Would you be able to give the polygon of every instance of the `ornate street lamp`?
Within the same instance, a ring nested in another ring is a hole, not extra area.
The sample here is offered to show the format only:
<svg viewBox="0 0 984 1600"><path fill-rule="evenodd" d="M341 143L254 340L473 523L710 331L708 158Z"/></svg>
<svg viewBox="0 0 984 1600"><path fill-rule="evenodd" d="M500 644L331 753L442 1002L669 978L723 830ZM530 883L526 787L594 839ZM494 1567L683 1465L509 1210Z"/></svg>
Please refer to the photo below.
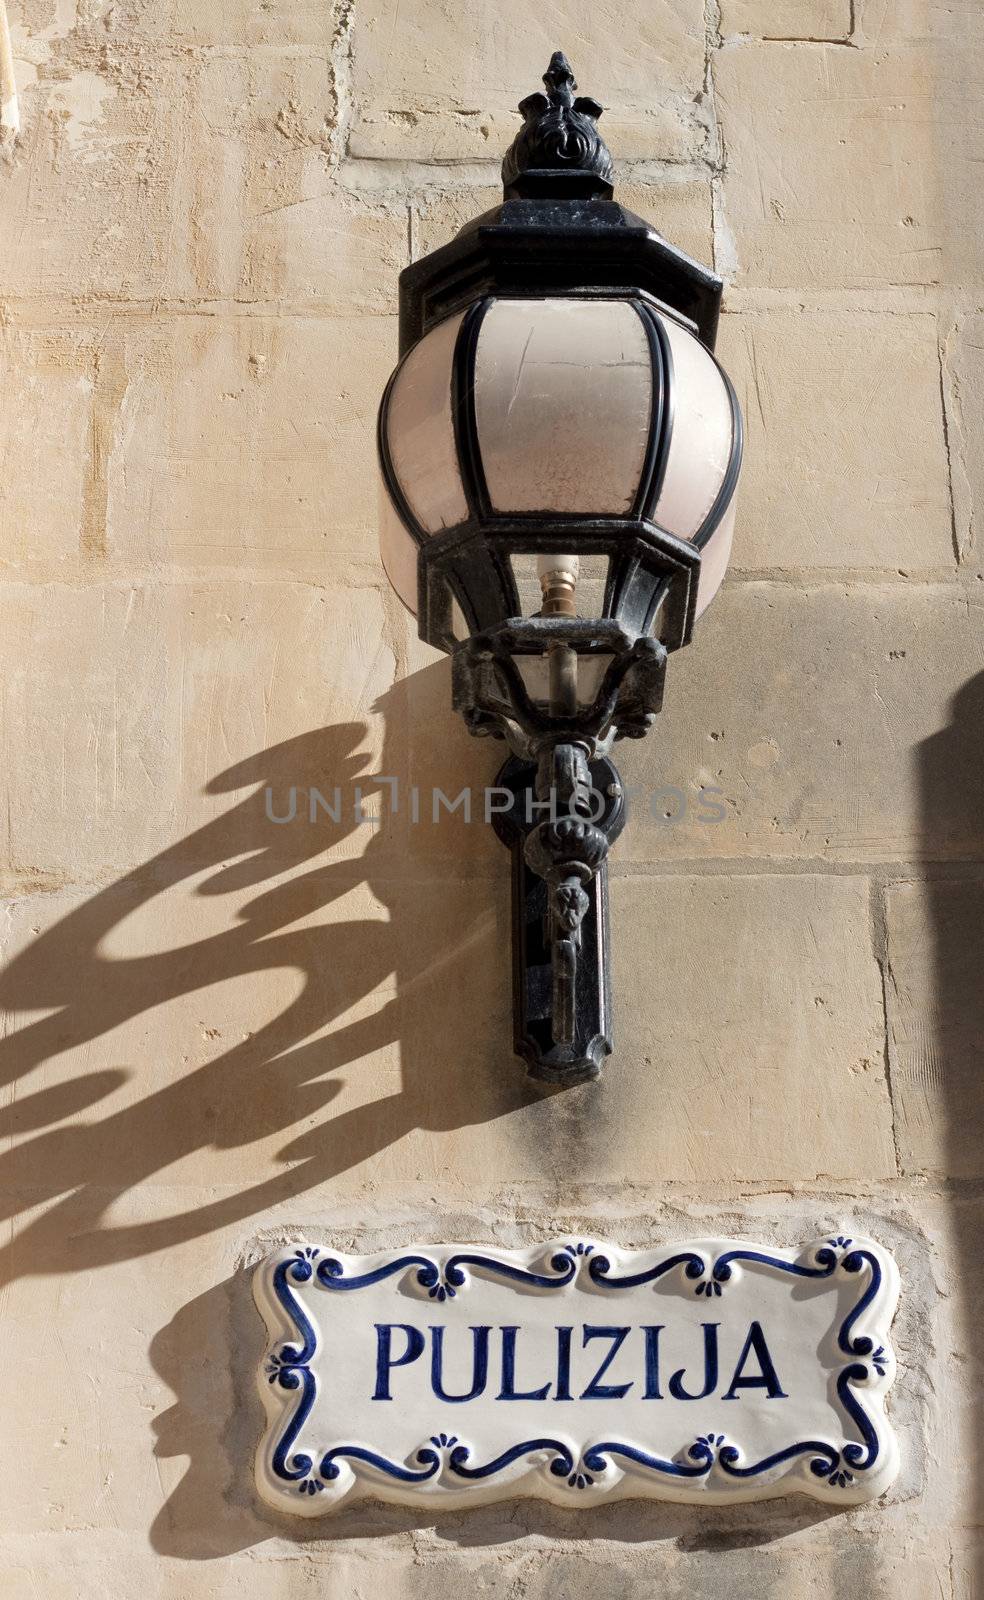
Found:
<svg viewBox="0 0 984 1600"><path fill-rule="evenodd" d="M514 856L515 1045L535 1078L562 1084L597 1076L611 1043L606 857L624 822L623 790L608 753L616 738L644 736L660 709L667 652L681 647L722 582L730 551L742 442L741 414L732 386L713 353L723 283L612 199L613 162L596 126L602 106L580 96L566 57L554 54L540 92L519 104L524 122L503 163L504 203L471 222L452 242L405 269L400 278L400 362L384 394L379 417L379 451L384 485L381 553L390 583L418 619L420 637L453 655L453 701L472 733L504 739L512 753L495 782L510 798L494 825Z"/></svg>

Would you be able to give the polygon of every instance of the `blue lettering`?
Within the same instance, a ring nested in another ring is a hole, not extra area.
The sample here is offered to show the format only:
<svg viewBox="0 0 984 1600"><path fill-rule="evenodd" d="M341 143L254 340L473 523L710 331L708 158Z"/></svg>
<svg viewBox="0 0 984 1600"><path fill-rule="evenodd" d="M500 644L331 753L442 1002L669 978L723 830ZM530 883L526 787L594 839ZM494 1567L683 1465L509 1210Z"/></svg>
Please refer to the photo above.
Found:
<svg viewBox="0 0 984 1600"><path fill-rule="evenodd" d="M570 1388L571 1362L571 1351L573 1326L557 1326L558 1340L558 1361L555 1400L569 1400L573 1398Z"/></svg>
<svg viewBox="0 0 984 1600"><path fill-rule="evenodd" d="M444 1326L434 1326L430 1329L432 1341L431 1356L431 1381L434 1394L440 1400L455 1403L467 1402L483 1394L486 1387L488 1374L489 1340L492 1327L481 1325L470 1328L473 1338L473 1363L472 1386L468 1393L455 1395L447 1393L443 1386L443 1343L445 1330Z"/></svg>
<svg viewBox="0 0 984 1600"><path fill-rule="evenodd" d="M518 1393L515 1388L516 1342L519 1326L502 1326L502 1386L497 1399L502 1400L541 1400L546 1398L550 1389L550 1383L546 1382L540 1389Z"/></svg>
<svg viewBox="0 0 984 1600"><path fill-rule="evenodd" d="M489 1393L492 1334L501 1330L501 1386L495 1399L505 1401L623 1400L634 1389L643 1400L701 1401L718 1392L721 1386L719 1322L702 1323L703 1373L683 1365L665 1381L661 1367L663 1324L628 1326L586 1324L556 1325L556 1360L553 1378L536 1387L520 1388L518 1376L518 1343L522 1325L471 1325L471 1371L464 1350L459 1378L455 1343L455 1381L462 1383L460 1392L451 1392L446 1383L447 1334L455 1342L466 1332L452 1323L421 1329L406 1323L375 1323L376 1351L374 1401L392 1401L392 1374L396 1369L419 1362L430 1334L429 1375L433 1394L440 1402L460 1405ZM751 1321L724 1400L735 1401L746 1391L774 1399L787 1398L760 1322ZM607 1346L591 1377L585 1379L575 1370L574 1337L580 1331L582 1349L601 1342ZM618 1382L606 1381L615 1360L627 1342L641 1368L636 1378ZM642 1334L642 1347L629 1339L636 1333ZM530 1348L540 1348L531 1337Z"/></svg>
<svg viewBox="0 0 984 1600"><path fill-rule="evenodd" d="M659 1338L663 1325L643 1326L645 1341L645 1386L644 1399L662 1399L659 1385Z"/></svg>
<svg viewBox="0 0 984 1600"><path fill-rule="evenodd" d="M413 1326L404 1324L375 1324L377 1339L376 1370L376 1383L372 1400L391 1400L390 1383L390 1372L393 1367L405 1365L419 1358L425 1347L423 1332ZM392 1354L392 1336L394 1329L401 1329L407 1336L405 1351L401 1356L394 1358Z"/></svg>
<svg viewBox="0 0 984 1600"><path fill-rule="evenodd" d="M614 1385L600 1382L630 1331L630 1327L616 1327L593 1325L585 1325L583 1331L583 1342L585 1349L591 1340L599 1338L610 1338L611 1345L600 1367L581 1394L581 1399L616 1399L623 1398L633 1386L632 1382Z"/></svg>
<svg viewBox="0 0 984 1600"><path fill-rule="evenodd" d="M720 1325L703 1323L705 1377L704 1386L700 1393L690 1394L683 1387L683 1380L686 1369L682 1368L673 1374L669 1381L669 1393L673 1398L683 1400L697 1400L704 1399L716 1389L718 1381L718 1352L717 1331Z"/></svg>
<svg viewBox="0 0 984 1600"><path fill-rule="evenodd" d="M773 1360L767 1346L761 1326L758 1321L753 1321L737 1364L730 1388L722 1400L733 1400L739 1398L736 1392L739 1388L766 1388L768 1398L789 1398L781 1386ZM753 1352L758 1362L760 1370L759 1375L744 1376L743 1371L746 1361Z"/></svg>

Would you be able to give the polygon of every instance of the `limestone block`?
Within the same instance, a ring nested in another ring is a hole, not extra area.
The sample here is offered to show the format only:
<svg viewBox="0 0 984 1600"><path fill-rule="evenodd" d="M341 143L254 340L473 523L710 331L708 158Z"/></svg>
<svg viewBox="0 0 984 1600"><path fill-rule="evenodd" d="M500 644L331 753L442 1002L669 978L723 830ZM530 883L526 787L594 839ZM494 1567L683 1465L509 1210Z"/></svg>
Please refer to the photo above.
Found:
<svg viewBox="0 0 984 1600"><path fill-rule="evenodd" d="M161 1486L155 1489L149 1416L169 1398L147 1359L147 1347L160 1315L160 1286L154 1287L155 1274L138 1262L115 1272L62 1277L56 1301L38 1287L44 1259L39 1251L32 1262L25 1258L21 1280L6 1284L11 1314L4 1329L7 1357L20 1365L27 1357L34 1322L35 1359L42 1377L44 1402L11 1407L8 1417L12 1454L2 1470L4 1499L12 1519L8 1532L16 1531L25 1542L33 1535L35 1572L49 1560L59 1566L53 1544L74 1541L85 1567L85 1545L98 1549L100 1524L108 1509L119 1549L127 1534L146 1527L154 1517ZM5 1590L11 1563L9 1549L0 1544ZM77 1593L87 1597L96 1592L76 1571ZM42 1328L36 1312L47 1301Z"/></svg>
<svg viewBox="0 0 984 1600"><path fill-rule="evenodd" d="M123 1582L127 1593L164 1600L180 1593L181 1600L316 1600L338 1584L349 1600L373 1600L381 1596L401 1600L409 1591L404 1587L407 1558L401 1542L381 1556L374 1540L371 1554L339 1553L331 1548L307 1552L297 1560L286 1542L271 1538L270 1525L257 1524L252 1531L260 1551L231 1552L220 1546L215 1560L200 1558L209 1545L208 1528L202 1528L197 1539L191 1539L192 1560L164 1560L135 1535L129 1542L87 1536L85 1553L75 1547L79 1541L45 1539L46 1559L53 1563L45 1584L47 1600L98 1600ZM6 1600L33 1600L37 1590L37 1555L19 1548L13 1557L18 1566L5 1568ZM225 1504L219 1515L228 1528L231 1517Z"/></svg>
<svg viewBox="0 0 984 1600"><path fill-rule="evenodd" d="M243 54L206 56L194 78L189 97L191 128L182 153L187 165L180 200L178 243L174 272L178 293L232 296L238 300L349 313L395 309L397 275L408 259L407 205L403 198L351 192L338 180L337 166L345 143L343 93L323 55L255 50Z"/></svg>
<svg viewBox="0 0 984 1600"><path fill-rule="evenodd" d="M978 1179L984 1174L984 1161L979 1134L981 1107L980 1049L984 1018L981 1007L979 975L984 954L980 932L984 910L984 884L977 882L931 882L890 884L887 891L889 1040L898 1143L905 1171Z"/></svg>
<svg viewBox="0 0 984 1600"><path fill-rule="evenodd" d="M627 788L629 822L612 855L616 864L775 858L865 861L976 859L983 844L984 791L976 753L984 652L978 605L950 586L897 583L858 588L836 584L728 583L698 626L693 643L669 660L665 707L646 741L622 741L613 752ZM414 623L400 613L402 678L376 706L386 725L381 772L398 780L404 809L395 817L381 789L378 808L384 819L377 845L390 861L413 860L496 876L508 855L482 823L485 793L506 753L499 741L470 739L450 708L450 663L413 638ZM432 821L436 789L453 801L468 792L470 813L438 803L439 821ZM418 789L419 822L411 823L407 785Z"/></svg>
<svg viewBox="0 0 984 1600"><path fill-rule="evenodd" d="M339 314L394 313L398 305L398 275L409 260L409 224L406 204L389 201L375 205L325 178L321 157L308 155L299 165L296 182L289 196L250 214L241 285L244 298L264 302L288 301L301 310Z"/></svg>
<svg viewBox="0 0 984 1600"><path fill-rule="evenodd" d="M737 388L747 430L733 566L740 568L868 568L917 572L949 570L954 562L946 448L939 382L936 317L776 310L723 316L718 353Z"/></svg>
<svg viewBox="0 0 984 1600"><path fill-rule="evenodd" d="M444 184L419 188L413 198L413 259L418 259L446 244L478 216L501 204L503 199L501 180L497 172L489 175L489 182L481 184Z"/></svg>
<svg viewBox="0 0 984 1600"><path fill-rule="evenodd" d="M415 621L404 613L397 625L402 636L401 653L407 667L393 687L376 703L385 725L381 775L391 781L381 784L366 804L380 819L373 846L387 873L431 871L506 879L510 854L496 838L486 819L499 802L494 792L495 776L509 753L502 741L472 737L451 704L451 661L417 639Z"/></svg>
<svg viewBox="0 0 984 1600"><path fill-rule="evenodd" d="M902 49L863 50L775 43L750 43L723 48L712 60L717 104L725 150L724 218L735 248L735 280L742 285L807 288L845 286L867 288L934 284L940 279L942 238L939 216L934 122L934 59L931 53Z"/></svg>
<svg viewBox="0 0 984 1600"><path fill-rule="evenodd" d="M966 108L984 74L984 11L974 3L933 4L929 39L919 50L934 63L933 115L937 159L932 181L935 204L941 219L942 245L941 279L956 299L966 296L975 311L982 305L981 287L984 282L984 230L981 225L980 187L976 177L984 160L984 133L977 118L967 119ZM887 18L878 20L888 32L896 20L891 6Z"/></svg>
<svg viewBox="0 0 984 1600"><path fill-rule="evenodd" d="M621 159L651 156L686 161L705 151L708 136L706 114L699 102L705 74L704 16L685 0L662 0L613 10L578 0L566 9L560 34L554 17L483 0L482 6L451 12L436 0L424 0L409 14L378 5L356 12L353 33L352 99L354 108L349 149L354 157L450 161L499 158L520 124L514 107L537 87L554 49L565 48L583 90L605 104L604 132Z"/></svg>
<svg viewBox="0 0 984 1600"><path fill-rule="evenodd" d="M273 848L288 856L332 849L359 855L365 843L353 825L342 827L328 839L315 827L297 844L265 816L264 790L271 787L278 816L291 786L351 784L357 772L377 770L378 753L369 734L373 703L392 681L395 659L387 640L381 594L372 589L337 590L279 583L217 583L211 586L88 587L8 584L0 595L1 631L11 653L5 681L3 807L8 820L3 865L8 881L28 883L75 875L83 881L121 872L177 845L179 858L207 859L252 848Z"/></svg>
<svg viewBox="0 0 984 1600"><path fill-rule="evenodd" d="M974 38L975 24L980 22L980 10L972 0L888 0L856 0L856 33L859 44L877 47L896 42L922 44L930 40L939 41L955 40L959 33L965 41Z"/></svg>
<svg viewBox="0 0 984 1600"><path fill-rule="evenodd" d="M954 1541L955 1546L951 1560L951 1569L954 1600L973 1600L984 1577L984 1547L974 1541L973 1536L962 1535L958 1534Z"/></svg>
<svg viewBox="0 0 984 1600"><path fill-rule="evenodd" d="M749 878L619 877L612 892L613 952L619 1058L606 1078L604 1122L614 1150L632 1151L634 1172L742 1179L788 1176L809 1181L828 1174L873 1180L895 1173L890 1110L882 1062L880 980L872 949L867 884L861 879L802 877ZM646 1108L660 1104L658 1126Z"/></svg>
<svg viewBox="0 0 984 1600"><path fill-rule="evenodd" d="M345 31L340 20L344 7L315 0L267 0L259 6L255 0L211 0L204 7L193 0L174 0L164 8L150 0L125 0L109 5L103 0L85 8L94 24L110 35L123 32L156 41L163 39L201 47L234 45L245 46L305 47L327 52Z"/></svg>
<svg viewBox="0 0 984 1600"><path fill-rule="evenodd" d="M984 1335L977 1317L974 1287L984 1215L978 1184L957 1182L945 1185L922 1181L911 1186L920 1197L917 1208L931 1244L933 1276L937 1292L920 1327L918 1321L902 1344L902 1357L913 1373L909 1392L923 1390L927 1407L926 1428L925 1491L919 1502L927 1520L947 1527L954 1596L971 1600L984 1578L984 1556L978 1528L983 1501L979 1473L982 1457L979 1402L981 1376L984 1371Z"/></svg>
<svg viewBox="0 0 984 1600"><path fill-rule="evenodd" d="M382 581L378 560L375 418L382 391L396 358L395 321L300 317L179 317L118 327L106 340L122 378L116 393L105 488L106 547L110 560L127 568L201 572L211 569L294 574L328 585L354 571L370 582Z"/></svg>
<svg viewBox="0 0 984 1600"><path fill-rule="evenodd" d="M98 511L99 439L95 431L93 396L100 373L99 337L94 329L32 330L0 325L0 384L3 394L0 417L0 560L5 568L75 567L82 544ZM102 378L108 378L108 367L102 361Z"/></svg>
<svg viewBox="0 0 984 1600"><path fill-rule="evenodd" d="M720 24L722 35L746 34L765 39L816 40L842 41L850 37L852 25L852 0L722 0Z"/></svg>
<svg viewBox="0 0 984 1600"><path fill-rule="evenodd" d="M961 559L978 568L982 565L980 520L984 510L984 466L980 452L978 419L984 402L984 317L968 314L947 325L942 340L943 379L954 502L954 518Z"/></svg>
<svg viewBox="0 0 984 1600"><path fill-rule="evenodd" d="M68 34L15 33L15 46L33 62L21 92L23 126L19 141L0 171L0 199L10 223L0 238L0 280L9 295L78 298L280 300L289 295L342 311L377 309L392 302L393 284L407 253L406 205L376 206L345 193L333 176L340 113L338 86L325 53L252 46L249 51L167 47L120 27L87 26Z"/></svg>
<svg viewBox="0 0 984 1600"><path fill-rule="evenodd" d="M238 302L283 295L276 271L281 259L274 251L275 220L306 200L314 189L322 195L330 189L329 160L338 115L334 81L328 62L318 54L255 49L244 52L194 55L184 100L182 138L174 146L174 213L170 237L169 290L182 299L234 297Z"/></svg>
<svg viewBox="0 0 984 1600"><path fill-rule="evenodd" d="M835 861L980 859L984 838L984 794L978 736L984 681L984 636L979 595L949 587L899 583L860 586L741 583L727 585L698 625L693 643L669 661L665 708L648 740L618 746L617 758L630 793L630 823L615 849L622 860L821 857Z"/></svg>
<svg viewBox="0 0 984 1600"><path fill-rule="evenodd" d="M421 1571L430 1586L447 1589L464 1579L477 1600L494 1600L510 1582L529 1600L587 1600L612 1585L625 1600L646 1600L657 1591L663 1600L708 1600L719 1591L723 1558L736 1595L756 1595L768 1600L823 1600L833 1591L852 1596L872 1592L887 1600L936 1600L948 1575L948 1553L943 1539L928 1539L903 1553L880 1547L876 1540L847 1539L837 1548L809 1551L764 1541L751 1548L741 1546L737 1533L727 1555L697 1547L662 1548L656 1542L638 1543L646 1524L640 1519L631 1547L616 1541L601 1554L564 1547L513 1553L500 1564L445 1555L423 1563L415 1574L396 1564L384 1579L386 1600L410 1600L417 1594ZM349 1591L368 1600L378 1585L366 1576L364 1588Z"/></svg>
<svg viewBox="0 0 984 1600"><path fill-rule="evenodd" d="M341 91L323 54L256 49L244 53L204 55L189 80L184 111L187 126L175 151L174 216L169 242L171 292L184 298L233 296L237 302L283 304L347 314L394 308L396 279L408 256L406 204L353 195L338 182L336 168L344 143Z"/></svg>
<svg viewBox="0 0 984 1600"><path fill-rule="evenodd" d="M181 117L188 90L183 67L170 57L150 64L138 52L109 44L67 56L59 45L42 44L20 93L21 132L12 156L0 166L0 199L5 221L0 237L0 282L6 295L74 298L92 293L124 298L153 298L167 292L175 216L181 205L175 191ZM145 69L152 77L154 90L142 75ZM22 49L15 31L15 54Z"/></svg>

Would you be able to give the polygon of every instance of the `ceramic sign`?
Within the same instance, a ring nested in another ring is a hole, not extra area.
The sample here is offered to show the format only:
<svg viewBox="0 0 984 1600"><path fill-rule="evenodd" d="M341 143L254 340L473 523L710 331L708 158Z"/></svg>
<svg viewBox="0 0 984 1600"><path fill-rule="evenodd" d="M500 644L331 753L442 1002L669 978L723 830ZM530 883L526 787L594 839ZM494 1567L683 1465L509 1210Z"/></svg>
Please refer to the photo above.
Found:
<svg viewBox="0 0 984 1600"><path fill-rule="evenodd" d="M871 1241L837 1236L796 1251L710 1240L637 1252L597 1243L560 1243L512 1251L483 1246L409 1247L380 1256L351 1256L308 1245L284 1248L257 1269L254 1290L271 1338L260 1381L270 1423L257 1458L262 1497L282 1510L316 1516L358 1495L441 1508L527 1494L581 1507L631 1495L720 1504L800 1491L841 1506L874 1498L887 1488L898 1470L898 1447L884 1413L884 1398L895 1368L887 1337L899 1289L892 1257Z"/></svg>

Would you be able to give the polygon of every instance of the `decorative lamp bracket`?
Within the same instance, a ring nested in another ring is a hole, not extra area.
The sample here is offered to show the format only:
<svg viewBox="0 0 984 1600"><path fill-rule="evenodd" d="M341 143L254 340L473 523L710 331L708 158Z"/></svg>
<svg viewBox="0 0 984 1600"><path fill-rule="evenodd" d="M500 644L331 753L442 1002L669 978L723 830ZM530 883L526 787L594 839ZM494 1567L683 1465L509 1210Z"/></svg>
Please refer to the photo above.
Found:
<svg viewBox="0 0 984 1600"><path fill-rule="evenodd" d="M386 497L380 543L389 580L418 620L419 637L452 655L452 700L472 734L504 740L511 754L500 772L492 824L513 853L515 1042L533 1077L557 1085L595 1077L611 1047L606 857L624 822L624 792L609 755L616 739L644 737L661 708L668 652L683 648L727 571L742 450L741 410L733 386L713 353L723 283L613 199L613 160L598 130L601 103L579 93L570 63L556 51L537 92L520 101L521 126L503 161L504 203L466 226L456 239L405 269L400 278L400 359L379 408L379 458ZM540 586L537 614L526 616L532 560Z"/></svg>

